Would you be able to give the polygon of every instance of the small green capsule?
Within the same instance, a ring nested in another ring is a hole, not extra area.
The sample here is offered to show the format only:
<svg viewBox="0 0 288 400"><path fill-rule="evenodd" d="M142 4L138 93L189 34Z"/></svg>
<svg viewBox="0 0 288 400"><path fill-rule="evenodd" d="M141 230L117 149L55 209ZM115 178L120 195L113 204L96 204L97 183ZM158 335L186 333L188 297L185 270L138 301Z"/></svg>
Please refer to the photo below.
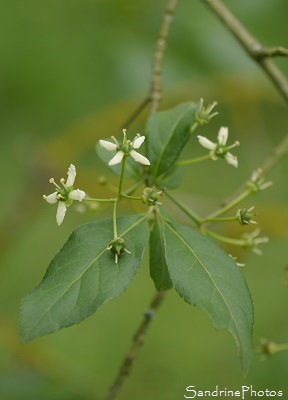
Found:
<svg viewBox="0 0 288 400"><path fill-rule="evenodd" d="M123 238L118 237L118 238L113 239L109 244L107 250L110 250L114 255L115 253L115 262L117 265L118 261L118 257L124 252L131 254L131 252L127 250L125 246L125 242Z"/></svg>

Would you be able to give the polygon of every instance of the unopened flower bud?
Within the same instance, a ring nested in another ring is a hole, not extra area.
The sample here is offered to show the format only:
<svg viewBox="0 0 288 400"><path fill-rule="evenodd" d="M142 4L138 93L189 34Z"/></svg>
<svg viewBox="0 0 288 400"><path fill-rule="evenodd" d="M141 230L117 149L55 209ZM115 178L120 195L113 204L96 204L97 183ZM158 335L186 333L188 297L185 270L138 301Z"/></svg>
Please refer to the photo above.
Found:
<svg viewBox="0 0 288 400"><path fill-rule="evenodd" d="M119 237L114 239L110 242L108 247L107 250L110 250L114 255L115 253L115 262L117 265L118 261L118 257L124 252L131 254L131 252L127 250L125 246L125 242L123 238L122 238Z"/></svg>
<svg viewBox="0 0 288 400"><path fill-rule="evenodd" d="M218 114L218 112L215 112L211 114L211 112L217 104L217 102L213 102L212 104L208 104L205 108L203 99L201 97L198 110L196 111L195 120L195 121L191 129L192 131L199 125L204 125L209 123L212 118Z"/></svg>
<svg viewBox="0 0 288 400"><path fill-rule="evenodd" d="M241 225L256 224L257 224L257 222L251 219L257 214L251 214L251 212L255 207L253 206L248 209L244 208L237 211L236 216L238 221Z"/></svg>
<svg viewBox="0 0 288 400"><path fill-rule="evenodd" d="M277 344L273 341L269 339L263 338L262 338L259 340L260 344L260 348L257 350L263 355L263 359L264 359L271 356L277 352Z"/></svg>
<svg viewBox="0 0 288 400"><path fill-rule="evenodd" d="M98 184L102 186L106 186L107 184L107 180L105 176L100 176L98 179Z"/></svg>
<svg viewBox="0 0 288 400"><path fill-rule="evenodd" d="M143 192L142 197L142 202L148 206L154 206L158 204L162 205L161 204L163 203L158 202L159 197L162 196L165 190L163 187L161 191L156 191L155 187L152 188L146 187Z"/></svg>

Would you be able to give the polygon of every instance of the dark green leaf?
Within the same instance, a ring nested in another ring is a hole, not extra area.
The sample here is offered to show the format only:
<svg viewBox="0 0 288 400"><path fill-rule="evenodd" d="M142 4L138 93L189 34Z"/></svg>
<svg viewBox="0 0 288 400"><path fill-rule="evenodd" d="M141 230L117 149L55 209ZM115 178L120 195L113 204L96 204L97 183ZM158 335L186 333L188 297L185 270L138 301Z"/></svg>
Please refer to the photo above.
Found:
<svg viewBox="0 0 288 400"><path fill-rule="evenodd" d="M162 175L166 175L178 158L183 148L189 139L190 137L191 126L194 122L195 114L199 106L196 104L190 102L188 103L183 103L170 110L158 112L154 114L148 119L147 126L147 146L148 158L151 164L152 175L156 178Z"/></svg>
<svg viewBox="0 0 288 400"><path fill-rule="evenodd" d="M171 280L179 295L188 303L199 307L207 311L214 325L218 329L226 328L232 333L239 347L243 369L246 373L252 356L253 305L249 290L245 281L235 262L224 251L208 238L193 229L166 221L164 227L165 254Z"/></svg>
<svg viewBox="0 0 288 400"><path fill-rule="evenodd" d="M20 336L22 342L26 342L34 338L51 333L61 328L76 324L96 311L99 306L121 294L130 284L137 270L140 263L149 238L149 231L146 216L134 215L117 218L118 233L125 241L126 247L132 254L122 253L117 265L113 254L107 250L108 245L113 238L113 228L112 219L93 222L82 225L73 232L66 243L50 264L42 282L29 294L22 301L20 320Z"/></svg>
<svg viewBox="0 0 288 400"><path fill-rule="evenodd" d="M154 282L155 286L157 290L166 290L170 289L173 285L169 276L168 269L165 258L164 244L163 229L163 224L162 220L155 216L155 220L150 236L150 275Z"/></svg>

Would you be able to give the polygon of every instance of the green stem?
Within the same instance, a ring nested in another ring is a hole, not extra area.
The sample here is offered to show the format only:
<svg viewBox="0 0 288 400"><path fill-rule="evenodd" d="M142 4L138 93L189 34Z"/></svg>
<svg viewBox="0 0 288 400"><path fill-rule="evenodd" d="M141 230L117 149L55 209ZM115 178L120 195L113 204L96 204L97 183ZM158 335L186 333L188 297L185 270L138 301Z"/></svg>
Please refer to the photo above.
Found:
<svg viewBox="0 0 288 400"><path fill-rule="evenodd" d="M208 219L205 219L205 222L223 222L236 221L239 219L235 216L231 217L215 218L209 219L209 221L206 220Z"/></svg>
<svg viewBox="0 0 288 400"><path fill-rule="evenodd" d="M116 209L117 211L117 203L115 200L113 208L113 232L114 238L115 240L118 236L117 229Z"/></svg>
<svg viewBox="0 0 288 400"><path fill-rule="evenodd" d="M209 159L211 159L209 154L207 155L196 158L188 160L180 161L175 163L176 166L181 165L186 165L199 162Z"/></svg>
<svg viewBox="0 0 288 400"><path fill-rule="evenodd" d="M202 220L196 213L191 210L184 204L174 197L171 193L166 191L165 194L165 195L173 201L183 212L187 215L199 226L201 225Z"/></svg>
<svg viewBox="0 0 288 400"><path fill-rule="evenodd" d="M250 190L246 190L232 200L227 204L206 217L206 218L201 221L201 224L208 222L215 219L215 218L229 210L239 203L244 199L250 194Z"/></svg>
<svg viewBox="0 0 288 400"><path fill-rule="evenodd" d="M195 129L199 126L199 123L196 121L195 121L191 128L191 133L193 133Z"/></svg>
<svg viewBox="0 0 288 400"><path fill-rule="evenodd" d="M127 156L125 154L122 161L122 165L120 178L118 192L118 198L122 197L121 196L121 194L123 182L125 169L126 161Z"/></svg>
<svg viewBox="0 0 288 400"><path fill-rule="evenodd" d="M118 200L114 198L108 199L98 199L85 197L83 200L83 201L98 202L113 203L114 203Z"/></svg>
<svg viewBox="0 0 288 400"><path fill-rule="evenodd" d="M127 156L125 154L122 161L122 165L120 178L118 192L118 198L115 202L114 200L113 213L113 232L114 238L115 240L118 236L117 229L117 218L116 214L117 208L117 204L120 199L122 195L121 194L123 183L125 169L126 161ZM125 198L125 195L124 196Z"/></svg>
<svg viewBox="0 0 288 400"><path fill-rule="evenodd" d="M211 237L217 240L222 242L239 246L243 246L247 243L243 240L239 239L235 239L223 236L212 231L204 228L202 228L202 232Z"/></svg>
<svg viewBox="0 0 288 400"><path fill-rule="evenodd" d="M122 193L121 196L122 197L129 199L138 200L142 200L142 197L132 196L126 195Z"/></svg>
<svg viewBox="0 0 288 400"><path fill-rule="evenodd" d="M284 351L288 350L288 343L286 343L284 344L279 345L277 343L274 347L273 345L273 353Z"/></svg>

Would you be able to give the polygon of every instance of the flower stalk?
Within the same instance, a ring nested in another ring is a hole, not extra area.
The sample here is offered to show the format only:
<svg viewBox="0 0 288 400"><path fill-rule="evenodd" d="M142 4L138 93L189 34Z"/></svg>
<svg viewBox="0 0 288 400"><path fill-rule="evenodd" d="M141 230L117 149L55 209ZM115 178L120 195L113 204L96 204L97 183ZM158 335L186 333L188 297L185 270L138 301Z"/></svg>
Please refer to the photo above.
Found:
<svg viewBox="0 0 288 400"><path fill-rule="evenodd" d="M216 219L215 218L222 214L226 212L238 204L242 201L248 196L249 196L250 192L249 190L245 190L232 200L224 206L220 208L206 217L201 221L201 224L204 224L212 221Z"/></svg>

